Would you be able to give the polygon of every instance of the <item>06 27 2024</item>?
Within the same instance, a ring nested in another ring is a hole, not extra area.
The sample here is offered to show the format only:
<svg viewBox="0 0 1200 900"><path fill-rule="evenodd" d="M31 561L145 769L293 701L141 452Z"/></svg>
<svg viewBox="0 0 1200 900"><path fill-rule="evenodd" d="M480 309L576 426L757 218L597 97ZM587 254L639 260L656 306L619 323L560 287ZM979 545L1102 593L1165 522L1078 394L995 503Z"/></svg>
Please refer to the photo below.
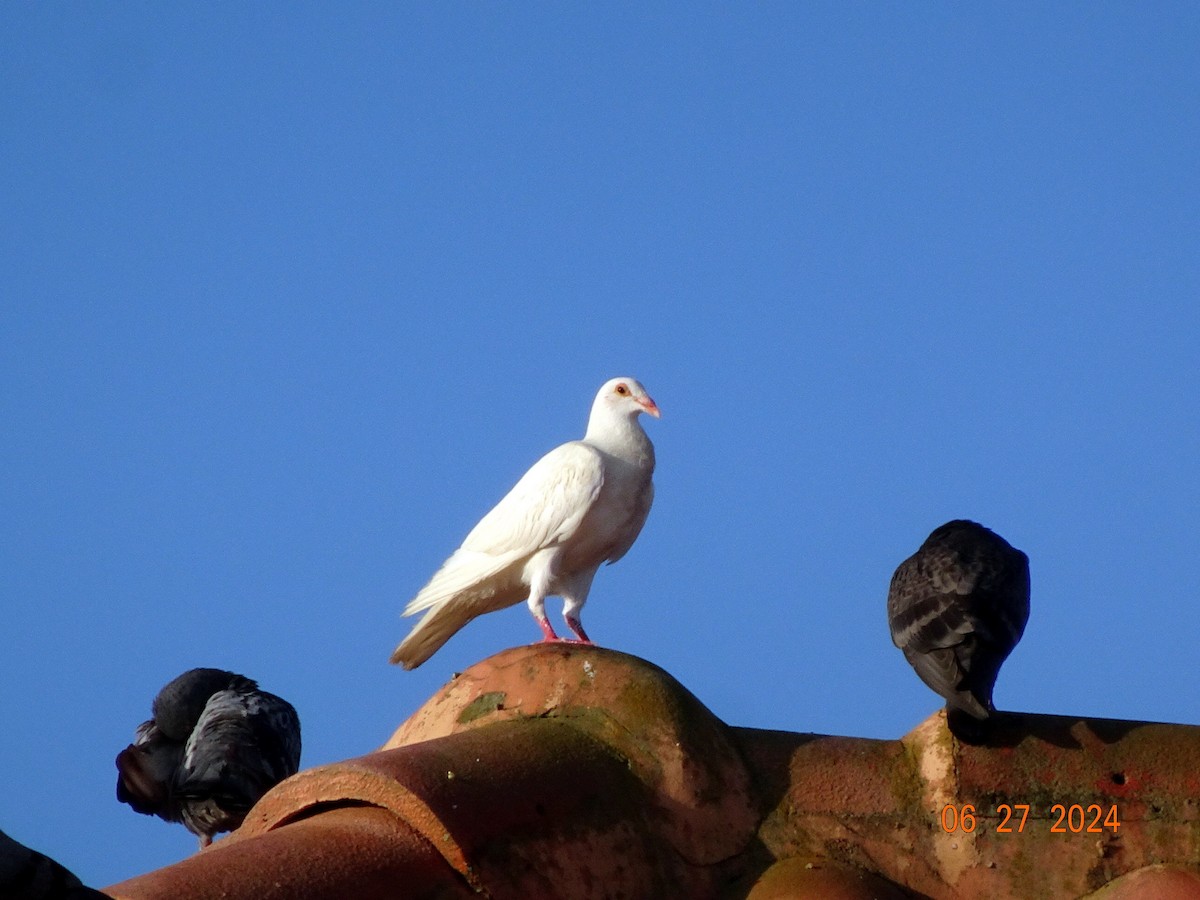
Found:
<svg viewBox="0 0 1200 900"><path fill-rule="evenodd" d="M996 820L993 831L998 834L1024 834L1033 827L1030 821L1032 805L1016 803L999 803L991 815L978 812L974 804L946 805L940 812L940 826L945 833L972 833L981 828L980 819ZM1121 825L1116 803L1106 806L1099 804L1058 804L1052 805L1046 815L1033 814L1033 822L1048 825L1049 834L1091 834L1116 833Z"/></svg>

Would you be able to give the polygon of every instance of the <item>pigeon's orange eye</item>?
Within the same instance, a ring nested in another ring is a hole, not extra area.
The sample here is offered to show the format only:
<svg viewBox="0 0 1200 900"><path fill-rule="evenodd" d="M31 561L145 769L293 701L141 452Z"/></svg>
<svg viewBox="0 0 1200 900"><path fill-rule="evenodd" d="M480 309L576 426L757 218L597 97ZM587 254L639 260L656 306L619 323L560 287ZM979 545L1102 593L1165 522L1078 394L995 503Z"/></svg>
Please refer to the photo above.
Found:
<svg viewBox="0 0 1200 900"><path fill-rule="evenodd" d="M622 395L626 395L630 392L628 388L624 383L617 385L615 389L617 394Z"/></svg>

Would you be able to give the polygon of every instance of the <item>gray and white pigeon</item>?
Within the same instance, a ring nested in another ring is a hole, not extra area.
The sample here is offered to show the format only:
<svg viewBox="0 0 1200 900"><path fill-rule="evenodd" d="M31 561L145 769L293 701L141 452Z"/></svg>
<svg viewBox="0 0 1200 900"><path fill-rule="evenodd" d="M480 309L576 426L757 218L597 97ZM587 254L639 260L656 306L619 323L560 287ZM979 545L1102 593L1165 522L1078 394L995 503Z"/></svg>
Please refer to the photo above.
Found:
<svg viewBox="0 0 1200 900"><path fill-rule="evenodd" d="M899 565L891 581L888 598L888 618L892 638L921 679L947 701L947 719L950 729L963 740L978 741L986 734L985 725L994 712L993 689L1001 666L1021 638L1029 616L1030 579L1028 557L986 527L967 520L953 520L935 529L915 554Z"/></svg>
<svg viewBox="0 0 1200 900"><path fill-rule="evenodd" d="M157 816L171 822L180 822L199 839L201 849L209 845L216 833L237 829L252 806L272 787L298 770L301 751L300 721L294 707L282 698L258 689L257 682L226 670L198 668L187 671L164 686L153 701L152 718L137 727L135 741L117 756L117 798L140 813Z"/></svg>
<svg viewBox="0 0 1200 900"><path fill-rule="evenodd" d="M653 500L654 449L638 419L641 412L659 418L659 408L636 379L624 377L606 381L594 399L584 439L561 445L541 458L479 523L405 609L404 614L426 613L389 659L411 670L422 663L474 617L526 601L547 642L559 640L543 609L547 595L562 596L564 620L579 642L591 643L579 619L599 564L616 562L629 550L643 527Z"/></svg>

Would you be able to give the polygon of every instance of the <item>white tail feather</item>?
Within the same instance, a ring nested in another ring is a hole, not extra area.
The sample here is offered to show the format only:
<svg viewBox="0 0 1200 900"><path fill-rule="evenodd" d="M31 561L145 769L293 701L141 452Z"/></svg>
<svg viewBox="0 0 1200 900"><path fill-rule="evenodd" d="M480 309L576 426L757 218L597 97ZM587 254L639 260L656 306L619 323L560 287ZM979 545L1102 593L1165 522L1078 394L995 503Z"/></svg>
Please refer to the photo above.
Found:
<svg viewBox="0 0 1200 900"><path fill-rule="evenodd" d="M470 600L485 595L489 595L508 586L505 582L516 580L515 578L502 578L505 569L522 560L523 554L517 552L493 556L488 554L460 549L451 555L425 586L405 608L402 615L407 616L436 607L460 597Z"/></svg>
<svg viewBox="0 0 1200 900"><path fill-rule="evenodd" d="M411 669L423 663L459 630L478 615L515 604L526 596L526 588L521 579L521 567L526 559L524 554L512 553L496 556L460 549L453 554L404 610L406 616L427 610L425 615L395 650L389 661Z"/></svg>
<svg viewBox="0 0 1200 900"><path fill-rule="evenodd" d="M392 654L390 662L411 670L427 660L459 630L476 615L469 603L452 602L429 612L400 644Z"/></svg>

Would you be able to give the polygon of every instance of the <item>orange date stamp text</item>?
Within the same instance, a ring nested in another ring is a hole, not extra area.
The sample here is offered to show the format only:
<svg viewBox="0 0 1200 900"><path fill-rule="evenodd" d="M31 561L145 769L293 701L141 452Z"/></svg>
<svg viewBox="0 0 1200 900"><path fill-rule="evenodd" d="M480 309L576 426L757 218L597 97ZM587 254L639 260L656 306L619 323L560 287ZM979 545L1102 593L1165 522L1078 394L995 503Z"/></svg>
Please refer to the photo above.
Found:
<svg viewBox="0 0 1200 900"><path fill-rule="evenodd" d="M1046 823L1050 834L1092 834L1117 833L1121 823L1115 803L1107 807L1097 804L1084 805L1078 804L1053 804L1047 816L1038 816L1035 812L1032 823L1030 818L1031 804L1005 804L997 805L994 817L978 813L974 805L947 805L941 810L940 825L945 833L972 833L982 827L979 819L997 819L993 831L998 834L1021 834L1033 829L1035 823Z"/></svg>

